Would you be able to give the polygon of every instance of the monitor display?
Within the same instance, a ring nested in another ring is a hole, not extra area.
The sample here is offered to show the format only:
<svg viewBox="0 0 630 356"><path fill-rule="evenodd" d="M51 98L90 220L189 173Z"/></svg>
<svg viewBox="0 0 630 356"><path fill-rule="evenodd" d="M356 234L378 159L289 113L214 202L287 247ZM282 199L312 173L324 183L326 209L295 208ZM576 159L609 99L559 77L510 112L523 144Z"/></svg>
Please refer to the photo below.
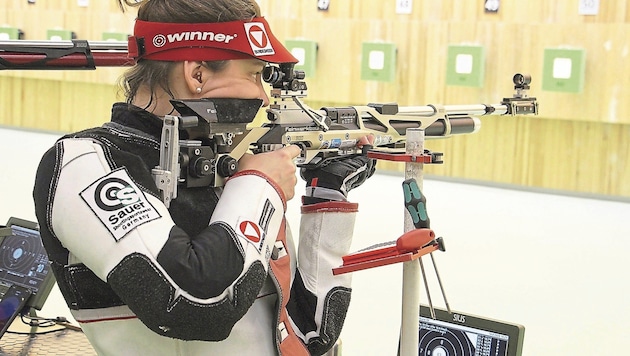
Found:
<svg viewBox="0 0 630 356"><path fill-rule="evenodd" d="M421 305L419 320L419 335L418 356L520 356L522 352L522 347L524 336L524 329L522 325L495 320L453 311L449 313L444 309L435 308L435 319L433 319L428 306Z"/></svg>
<svg viewBox="0 0 630 356"><path fill-rule="evenodd" d="M36 224L18 219L9 220L10 233L0 241L0 283L7 288L13 285L21 286L31 291L33 296L27 301L27 305L40 310L55 281L51 269L47 253L42 243Z"/></svg>
<svg viewBox="0 0 630 356"><path fill-rule="evenodd" d="M39 236L35 231L26 229L18 226L12 226L12 236L6 236L0 245L0 280L7 281L31 289L37 290L49 273L48 264L48 258L47 254L39 240Z"/></svg>

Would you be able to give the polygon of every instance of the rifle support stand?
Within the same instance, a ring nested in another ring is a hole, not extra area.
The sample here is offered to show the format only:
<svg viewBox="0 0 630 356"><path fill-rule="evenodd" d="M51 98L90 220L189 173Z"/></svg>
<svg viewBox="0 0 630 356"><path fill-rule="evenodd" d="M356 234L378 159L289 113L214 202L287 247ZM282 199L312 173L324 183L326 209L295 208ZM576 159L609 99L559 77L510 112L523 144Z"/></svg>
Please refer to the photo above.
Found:
<svg viewBox="0 0 630 356"><path fill-rule="evenodd" d="M409 213L405 213L404 224L405 233L395 241L374 246L343 257L343 265L333 269L333 274L341 274L401 262L403 262L403 268L401 335L399 356L417 356L419 342L418 325L420 306L420 297L421 277L425 288L432 319L436 317L433 306L423 263L421 257L426 254L430 254L439 285L448 311L451 312L432 252L437 250L446 251L441 237L436 239L434 233L428 226L428 215L423 222L415 221L419 216L414 219ZM406 129L406 149L405 154L394 154L369 152L368 157L393 161L405 162L405 180L403 187L409 182L415 183L417 192L411 192L414 188L407 187L406 195L421 194L423 174L423 164L428 163L442 163L441 153L433 153L424 150L424 130L417 128ZM418 201L412 201L410 207L417 207ZM426 216L424 203L421 203L423 212ZM408 202L405 196L406 209L409 209Z"/></svg>
<svg viewBox="0 0 630 356"><path fill-rule="evenodd" d="M435 313L429 289L422 257L425 253L418 255L417 264L415 259L403 263L402 309L401 328L401 337L399 355L404 356L417 355L419 339L418 322L420 307L420 273L426 291L427 299L432 318L435 319ZM407 142L406 155L410 158L405 165L405 180L413 179L422 192L423 172L423 163L442 163L441 154L425 153L424 146L424 130L414 128L406 129ZM433 254L436 249L445 251L441 237L433 241L433 249L428 251L446 307L450 314L450 309ZM413 231L429 229L419 229L409 214L405 213L404 224L405 235ZM420 160L416 157L425 157ZM439 160L434 159L439 156Z"/></svg>
<svg viewBox="0 0 630 356"><path fill-rule="evenodd" d="M419 338L418 331L418 323L420 303L420 274L422 273L426 287L426 279L421 258L418 258L419 264L414 260L403 263L402 300L401 331L400 350L399 354L403 356L417 355ZM420 157L424 155L424 130L418 129L407 129L406 133L407 137L406 154L412 157ZM415 179L422 190L423 170L424 160L414 160L415 162L407 162L405 165L405 179ZM404 232L416 229L409 215L404 213Z"/></svg>

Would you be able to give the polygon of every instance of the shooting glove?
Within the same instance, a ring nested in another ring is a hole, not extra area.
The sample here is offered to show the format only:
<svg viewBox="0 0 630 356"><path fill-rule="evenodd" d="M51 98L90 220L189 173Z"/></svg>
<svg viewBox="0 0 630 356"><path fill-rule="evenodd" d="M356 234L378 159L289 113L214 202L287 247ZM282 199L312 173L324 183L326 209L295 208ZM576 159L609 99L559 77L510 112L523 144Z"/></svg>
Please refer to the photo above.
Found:
<svg viewBox="0 0 630 356"><path fill-rule="evenodd" d="M350 190L359 186L372 176L375 170L375 165L376 161L364 155L354 155L356 156L346 157L325 162L320 166L316 168L302 168L300 172L301 176L306 182L306 193L302 200L304 205L333 201L346 201L347 195Z"/></svg>

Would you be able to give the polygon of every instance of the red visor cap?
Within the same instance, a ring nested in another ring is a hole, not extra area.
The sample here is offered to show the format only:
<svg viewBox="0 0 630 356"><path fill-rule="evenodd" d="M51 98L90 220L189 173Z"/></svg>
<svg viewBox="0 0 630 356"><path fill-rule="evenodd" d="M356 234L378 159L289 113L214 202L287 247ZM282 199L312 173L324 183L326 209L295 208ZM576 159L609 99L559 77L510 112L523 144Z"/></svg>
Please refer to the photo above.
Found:
<svg viewBox="0 0 630 356"><path fill-rule="evenodd" d="M143 59L169 61L178 61L191 60L206 61L255 58L266 62L277 63L297 63L298 61L282 44L273 34L264 18L258 17L248 21L237 21L213 23L164 23L136 20L134 28L134 36L129 37L128 44L129 57L135 60Z"/></svg>

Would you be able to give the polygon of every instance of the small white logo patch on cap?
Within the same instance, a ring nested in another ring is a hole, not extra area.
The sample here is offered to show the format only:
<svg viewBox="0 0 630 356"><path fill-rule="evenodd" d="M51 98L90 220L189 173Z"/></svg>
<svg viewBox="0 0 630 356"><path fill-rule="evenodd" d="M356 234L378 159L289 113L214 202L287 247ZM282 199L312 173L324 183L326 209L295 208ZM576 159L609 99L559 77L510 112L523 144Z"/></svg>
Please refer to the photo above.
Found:
<svg viewBox="0 0 630 356"><path fill-rule="evenodd" d="M264 26L262 23L254 22L250 22L244 24L247 35L248 40L252 49L254 55L259 56L270 55L274 55L275 53L267 34Z"/></svg>

